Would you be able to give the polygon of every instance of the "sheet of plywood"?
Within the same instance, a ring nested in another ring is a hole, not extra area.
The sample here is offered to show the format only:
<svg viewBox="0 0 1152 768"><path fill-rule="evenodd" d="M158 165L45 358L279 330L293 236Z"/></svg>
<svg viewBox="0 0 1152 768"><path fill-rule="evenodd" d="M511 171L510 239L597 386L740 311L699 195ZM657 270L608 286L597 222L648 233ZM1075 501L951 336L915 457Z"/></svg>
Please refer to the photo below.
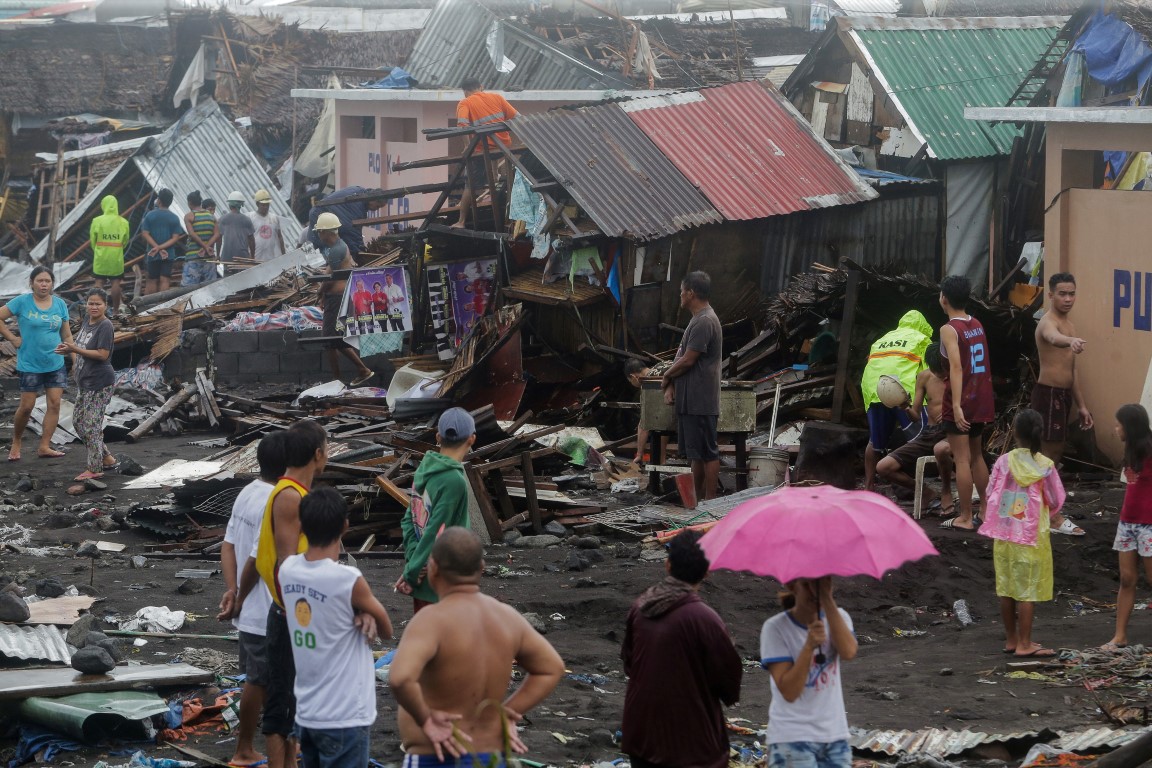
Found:
<svg viewBox="0 0 1152 768"><path fill-rule="evenodd" d="M125 690L158 686L180 686L208 682L214 679L214 673L186 664L167 664L159 665L119 666L107 675L86 675L69 668L37 669L10 669L0 676L0 700L11 699L21 699L31 696L59 696L88 691L102 691Z"/></svg>
<svg viewBox="0 0 1152 768"><path fill-rule="evenodd" d="M25 624L52 624L62 626L70 626L77 621L80 616L80 611L89 609L97 598L82 596L67 596L47 599L35 602L29 604L30 616Z"/></svg>

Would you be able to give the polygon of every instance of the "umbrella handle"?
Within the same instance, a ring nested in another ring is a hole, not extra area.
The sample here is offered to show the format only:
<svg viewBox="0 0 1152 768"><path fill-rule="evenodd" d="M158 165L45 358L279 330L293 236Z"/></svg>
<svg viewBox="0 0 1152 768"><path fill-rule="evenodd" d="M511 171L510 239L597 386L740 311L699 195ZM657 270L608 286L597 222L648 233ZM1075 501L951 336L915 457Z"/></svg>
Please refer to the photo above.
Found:
<svg viewBox="0 0 1152 768"><path fill-rule="evenodd" d="M814 658L815 662L820 665L824 665L826 663L827 659L822 646L818 649ZM820 607L819 588L816 591L816 610L818 621L820 617Z"/></svg>

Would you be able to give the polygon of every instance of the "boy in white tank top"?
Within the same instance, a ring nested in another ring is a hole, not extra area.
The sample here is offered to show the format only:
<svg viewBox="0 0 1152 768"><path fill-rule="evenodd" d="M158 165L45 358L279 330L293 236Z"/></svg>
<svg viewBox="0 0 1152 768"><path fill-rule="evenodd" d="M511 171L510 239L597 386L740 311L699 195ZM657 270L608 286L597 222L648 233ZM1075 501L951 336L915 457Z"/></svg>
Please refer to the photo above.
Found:
<svg viewBox="0 0 1152 768"><path fill-rule="evenodd" d="M369 730L376 717L375 681L371 649L359 629L353 623L356 612L366 612L375 619L378 632L384 638L392 636L392 626L386 610L376 598L358 569L337 563L342 535L348 528L347 504L335 489L321 487L300 501L300 526L310 545L305 553L288 557L279 568L279 581L291 637L295 667L296 723L300 732L300 745L304 767L361 768L369 763Z"/></svg>

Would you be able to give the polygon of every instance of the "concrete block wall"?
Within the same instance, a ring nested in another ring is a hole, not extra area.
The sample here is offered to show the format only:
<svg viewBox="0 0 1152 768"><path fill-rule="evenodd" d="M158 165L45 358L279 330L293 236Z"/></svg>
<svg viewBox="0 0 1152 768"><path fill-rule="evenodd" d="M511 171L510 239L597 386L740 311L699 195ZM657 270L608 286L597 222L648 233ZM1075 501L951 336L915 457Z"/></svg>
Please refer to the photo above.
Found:
<svg viewBox="0 0 1152 768"><path fill-rule="evenodd" d="M331 376L323 347L316 343L305 345L299 344L300 338L319 337L322 333L317 330L298 332L291 330L244 332L218 332L212 335L212 357L216 373L216 383L221 386L233 386L253 383L311 385L329 380ZM391 370L391 364L383 358L369 358L366 365L384 374ZM350 379L357 369L341 355L341 375L344 380ZM382 386L385 382L379 375L371 384Z"/></svg>

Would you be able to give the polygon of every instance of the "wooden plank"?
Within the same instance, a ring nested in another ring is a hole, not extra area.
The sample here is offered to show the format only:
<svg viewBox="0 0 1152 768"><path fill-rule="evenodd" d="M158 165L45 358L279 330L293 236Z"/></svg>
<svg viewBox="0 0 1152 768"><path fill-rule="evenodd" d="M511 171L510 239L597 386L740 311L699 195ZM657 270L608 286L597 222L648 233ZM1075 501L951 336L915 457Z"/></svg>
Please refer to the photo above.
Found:
<svg viewBox="0 0 1152 768"><path fill-rule="evenodd" d="M10 669L0 676L0 700L22 699L31 696L52 697L84 692L127 690L160 686L184 686L214 681L214 673L186 664L163 664L118 667L106 675L86 675L70 668L34 669Z"/></svg>
<svg viewBox="0 0 1152 768"><path fill-rule="evenodd" d="M195 383L186 383L182 389L171 397L158 409L125 437L126 442L134 443L150 431L181 404L190 398L197 390Z"/></svg>
<svg viewBox="0 0 1152 768"><path fill-rule="evenodd" d="M502 541L503 533L500 521L480 474L474 466L464 465L467 477L478 505L491 541L496 542Z"/></svg>
<svg viewBox="0 0 1152 768"><path fill-rule="evenodd" d="M220 425L219 421L220 411L213 397L205 385L206 380L202 371L198 371L194 379L195 384L201 408L211 427L218 428Z"/></svg>
<svg viewBox="0 0 1152 768"><path fill-rule="evenodd" d="M530 518L534 532L538 534L543 533L543 525L541 517L531 453L525 451L521 456L521 464L523 476L523 485Z"/></svg>
<svg viewBox="0 0 1152 768"><path fill-rule="evenodd" d="M411 498L409 494L394 484L391 480L381 476L376 476L374 479L376 484L386 493L392 498L398 502L407 510L411 502Z"/></svg>
<svg viewBox="0 0 1152 768"><path fill-rule="evenodd" d="M859 291L860 273L855 270L847 270L844 306L841 324L836 376L833 394L832 421L838 423L842 420L846 390L852 335Z"/></svg>
<svg viewBox="0 0 1152 768"><path fill-rule="evenodd" d="M89 609L97 598L82 595L52 598L39 601L29 604L30 618L24 624L51 624L63 626L70 626L80 618L80 611Z"/></svg>

